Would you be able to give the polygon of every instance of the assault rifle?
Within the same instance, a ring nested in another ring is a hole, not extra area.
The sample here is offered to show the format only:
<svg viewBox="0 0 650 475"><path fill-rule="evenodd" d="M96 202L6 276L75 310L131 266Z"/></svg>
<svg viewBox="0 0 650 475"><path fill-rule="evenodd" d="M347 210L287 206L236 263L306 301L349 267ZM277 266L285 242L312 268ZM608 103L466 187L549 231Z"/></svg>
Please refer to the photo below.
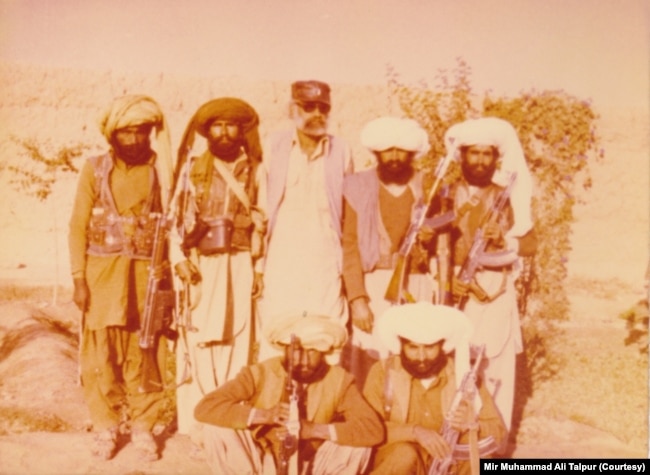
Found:
<svg viewBox="0 0 650 475"><path fill-rule="evenodd" d="M485 252L490 240L484 237L482 227L479 227L475 233L473 243L463 264L457 276L458 280L464 284L468 285L472 282L477 271L484 267L494 267L512 262L514 257L511 251ZM512 172L509 176L508 182L506 186L499 194L487 214L484 224L498 219L508 201L514 184L516 179L516 172ZM458 303L458 309L463 309L468 297L464 295Z"/></svg>
<svg viewBox="0 0 650 475"><path fill-rule="evenodd" d="M281 443L278 465L277 471L278 475L297 475L299 472L299 458L298 447L300 427L299 410L298 405L299 401L297 388L292 378L293 370L293 356L300 345L299 339L292 333L289 348L289 355L287 363L287 375L285 387L285 394L288 398L289 408L289 416L285 425L287 431Z"/></svg>
<svg viewBox="0 0 650 475"><path fill-rule="evenodd" d="M426 214L431 202L438 192L443 179L451 161L451 156L447 155L440 160L434 174L435 180L425 201L418 204L415 208L410 226L403 240L397 255L397 262L384 296L386 300L395 304L401 304L405 300L413 300L409 295L404 296L404 287L405 277L407 273L407 259L412 249L416 242L418 234L424 224L426 224L434 228L442 227L454 220L454 216L453 212L449 212L442 215L427 219Z"/></svg>
<svg viewBox="0 0 650 475"><path fill-rule="evenodd" d="M175 303L175 298L172 286L169 265L166 258L166 249L167 234L171 224L165 215L160 214L157 219L153 244L152 258L150 263L144 308L139 335L139 346L141 350L143 361L139 391L143 393L161 391L164 386L157 360L158 339L161 333L170 338L175 340L175 333L169 328Z"/></svg>
<svg viewBox="0 0 650 475"><path fill-rule="evenodd" d="M485 351L485 347L483 344L479 349L476 359L469 371L464 375L452 401L450 408L443 422L441 431L441 435L449 446L451 450L450 454L443 458L435 458L428 469L428 475L447 475L454 461L467 457L467 455L459 457L459 454L464 454L471 453L472 449L458 444L459 432L451 427L449 421L454 413L463 401L473 404L477 391L476 382L477 374ZM498 449L493 436L489 436L477 442L479 455L484 456L488 455Z"/></svg>

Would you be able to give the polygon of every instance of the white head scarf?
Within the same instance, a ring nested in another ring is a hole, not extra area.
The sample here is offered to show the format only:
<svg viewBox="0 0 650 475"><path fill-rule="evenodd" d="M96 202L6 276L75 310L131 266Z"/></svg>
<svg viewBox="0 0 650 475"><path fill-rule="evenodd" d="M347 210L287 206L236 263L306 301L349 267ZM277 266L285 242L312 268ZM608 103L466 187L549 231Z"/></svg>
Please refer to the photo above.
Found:
<svg viewBox="0 0 650 475"><path fill-rule="evenodd" d="M444 339L443 350L446 354L455 351L455 372L457 384L461 381L465 373L469 371L470 365L469 338L474 328L463 312L453 307L442 305L437 305L424 301L413 303L409 303L389 307L379 318L375 327L374 333L391 353L398 354L401 348L400 337L405 338L417 344L432 344Z"/></svg>
<svg viewBox="0 0 650 475"><path fill-rule="evenodd" d="M519 237L527 233L532 227L531 205L533 186L532 177L527 165L522 147L514 127L508 122L502 119L494 117L483 117L485 118L471 119L451 126L445 134L445 144L448 156L460 162L460 148L464 146L479 145L487 145L494 146L498 149L500 157L500 167L494 175L492 181L496 184L503 186L506 184L509 174L514 172L517 174L511 193L510 200L514 215L514 224L507 234L508 236Z"/></svg>
<svg viewBox="0 0 650 475"><path fill-rule="evenodd" d="M426 131L413 119L386 116L377 118L367 123L362 130L360 138L363 146L374 152L386 150L392 148L396 148L408 151L415 152L417 158L421 157L429 151L430 147Z"/></svg>
<svg viewBox="0 0 650 475"><path fill-rule="evenodd" d="M347 342L347 332L345 328L338 320L322 315L304 313L302 314L296 313L280 318L276 318L268 327L265 335L271 345L277 349L290 344L291 335L295 335L300 341L301 346L306 349L314 349L324 353L339 349Z"/></svg>

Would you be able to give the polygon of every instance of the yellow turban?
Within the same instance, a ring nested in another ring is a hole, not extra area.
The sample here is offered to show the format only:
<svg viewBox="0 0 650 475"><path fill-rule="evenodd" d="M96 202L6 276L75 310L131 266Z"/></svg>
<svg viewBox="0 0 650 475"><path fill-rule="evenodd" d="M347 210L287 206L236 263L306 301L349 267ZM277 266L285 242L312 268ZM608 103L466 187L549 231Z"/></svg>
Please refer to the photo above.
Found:
<svg viewBox="0 0 650 475"><path fill-rule="evenodd" d="M115 99L99 118L99 127L101 132L109 142L115 131L122 128L144 124L152 124L156 130L156 143L152 145L157 155L155 166L161 188L161 196L164 209L167 209L172 180L173 168L170 137L166 122L160 106L150 97L143 95L126 95Z"/></svg>
<svg viewBox="0 0 650 475"><path fill-rule="evenodd" d="M298 314L282 318L276 319L269 327L266 333L266 336L270 344L279 349L290 343L292 335L295 335L300 341L302 347L306 349L314 349L324 353L341 348L345 343L347 339L347 332L344 326L336 319L321 315L307 314Z"/></svg>

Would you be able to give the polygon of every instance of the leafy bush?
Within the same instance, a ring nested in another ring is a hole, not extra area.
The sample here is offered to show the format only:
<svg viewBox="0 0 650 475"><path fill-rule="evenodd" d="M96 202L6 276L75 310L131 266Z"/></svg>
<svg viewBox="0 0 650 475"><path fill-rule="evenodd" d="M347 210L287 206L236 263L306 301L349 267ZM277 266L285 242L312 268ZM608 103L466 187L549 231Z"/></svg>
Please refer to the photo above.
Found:
<svg viewBox="0 0 650 475"><path fill-rule="evenodd" d="M388 71L388 83L391 94L397 98L403 111L423 125L428 132L432 148L422 165L425 170L431 171L445 154L444 133L452 125L467 119L482 116L495 116L509 121L516 129L525 152L527 163L534 177L535 188L532 206L539 245L536 256L525 260L524 269L517 284L520 310L523 316L528 368L534 378L542 378L551 374L555 365L545 347L545 340L552 337L557 330L555 322L568 318L569 303L564 287L568 272L567 268L570 243L571 224L574 220L573 207L580 199L580 191L591 186L588 164L603 157L595 124L598 117L589 102L575 97L563 91L535 91L523 92L516 97L495 97L487 91L481 98L473 92L470 81L471 69L460 57L452 72L440 70L433 88L424 83L415 86L404 84L393 69ZM456 166L450 173L448 180L454 180L459 172Z"/></svg>

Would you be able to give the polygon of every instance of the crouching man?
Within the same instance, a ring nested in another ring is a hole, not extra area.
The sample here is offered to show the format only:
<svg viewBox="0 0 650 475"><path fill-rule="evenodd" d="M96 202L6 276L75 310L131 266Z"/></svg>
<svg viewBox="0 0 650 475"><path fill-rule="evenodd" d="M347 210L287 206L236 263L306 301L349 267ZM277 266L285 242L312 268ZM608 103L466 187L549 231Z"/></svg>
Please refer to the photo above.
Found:
<svg viewBox="0 0 650 475"><path fill-rule="evenodd" d="M384 437L384 428L380 418L364 399L355 384L353 376L341 367L328 365L325 358L328 353L341 348L347 338L347 331L338 321L325 316L304 314L281 320L267 329L265 335L272 346L280 350L280 354L255 365L244 367L236 377L205 396L195 408L196 420L209 424L204 430L208 461L214 473L227 474L292 472L320 474L356 474L364 471L370 458L372 447L382 442Z"/></svg>
<svg viewBox="0 0 650 475"><path fill-rule="evenodd" d="M472 328L463 312L452 307L422 302L390 307L377 322L375 334L391 352L391 356L374 364L370 371L364 387L364 395L371 405L384 416L387 431L386 442L377 449L371 472L375 474L426 474L433 463L439 463L451 455L450 464L455 473L479 473L478 459L497 449L506 435L506 429L490 395L478 377L474 392L476 396L460 399L460 404L453 404L459 384L470 369L468 343ZM459 437L456 454L453 445L450 431L458 431ZM467 461L473 453L475 461L471 464ZM460 454L462 448L466 448L464 455Z"/></svg>

